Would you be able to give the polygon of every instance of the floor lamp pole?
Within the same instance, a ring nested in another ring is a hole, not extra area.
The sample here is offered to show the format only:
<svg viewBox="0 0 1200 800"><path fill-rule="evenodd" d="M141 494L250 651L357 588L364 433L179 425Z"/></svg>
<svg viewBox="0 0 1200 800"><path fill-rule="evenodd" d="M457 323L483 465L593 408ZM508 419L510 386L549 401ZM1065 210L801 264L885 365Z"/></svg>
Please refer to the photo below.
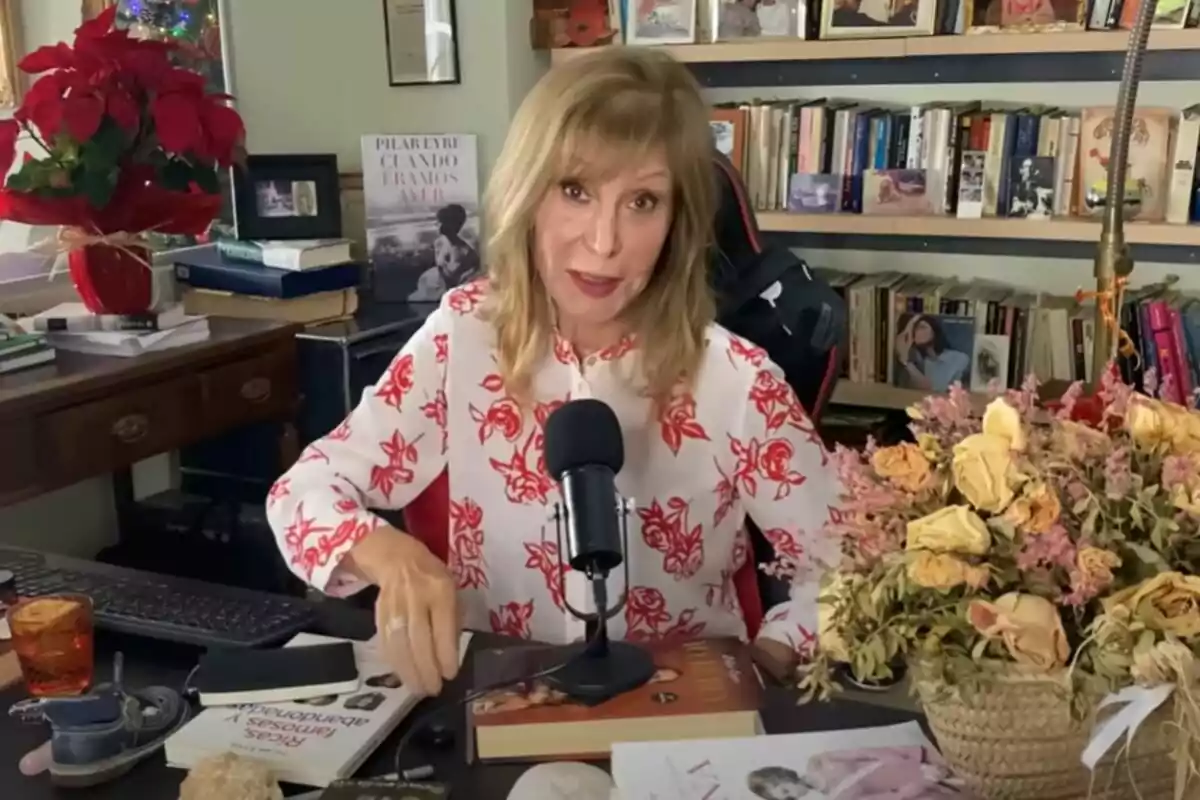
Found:
<svg viewBox="0 0 1200 800"><path fill-rule="evenodd" d="M1102 230L1095 259L1096 303L1093 360L1093 378L1097 385L1112 359L1116 357L1118 344L1116 332L1122 301L1120 294L1126 278L1134 267L1124 235L1124 209L1128 156L1138 89L1151 26L1156 12L1157 0L1145 0L1139 7L1136 19L1130 34L1117 98L1107 173L1107 181Z"/></svg>

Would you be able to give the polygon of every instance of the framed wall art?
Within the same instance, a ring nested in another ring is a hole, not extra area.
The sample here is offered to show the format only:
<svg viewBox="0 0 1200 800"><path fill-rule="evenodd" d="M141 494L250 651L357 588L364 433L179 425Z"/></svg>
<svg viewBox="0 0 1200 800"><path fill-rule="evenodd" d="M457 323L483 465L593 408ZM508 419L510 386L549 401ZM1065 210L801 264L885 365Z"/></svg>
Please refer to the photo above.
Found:
<svg viewBox="0 0 1200 800"><path fill-rule="evenodd" d="M383 0L386 54L389 82L390 86L405 86L460 83L460 74L455 6L454 0Z"/></svg>
<svg viewBox="0 0 1200 800"><path fill-rule="evenodd" d="M831 0L821 6L820 39L829 39L903 37L933 35L936 21L937 0Z"/></svg>
<svg viewBox="0 0 1200 800"><path fill-rule="evenodd" d="M972 0L967 7L968 17L968 33L1019 32L1052 32L1084 29L1087 21L1087 0ZM1136 11L1137 3L1129 3Z"/></svg>
<svg viewBox="0 0 1200 800"><path fill-rule="evenodd" d="M340 238L342 234L341 199L336 155L249 155L243 168L234 170L234 188L237 238L245 240L320 239Z"/></svg>

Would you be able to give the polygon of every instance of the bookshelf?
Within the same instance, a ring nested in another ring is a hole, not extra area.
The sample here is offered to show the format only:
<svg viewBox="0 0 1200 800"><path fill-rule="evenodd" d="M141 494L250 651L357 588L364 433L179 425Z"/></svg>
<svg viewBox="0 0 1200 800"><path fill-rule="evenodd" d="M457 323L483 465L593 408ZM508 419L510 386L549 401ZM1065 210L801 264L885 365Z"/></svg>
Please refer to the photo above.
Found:
<svg viewBox="0 0 1200 800"><path fill-rule="evenodd" d="M1021 55L1124 52L1128 43L1128 31L1075 31L1052 33L1015 33L954 35L885 39L839 40L783 40L662 46L658 48L682 62L692 64L750 62L840 60L977 55ZM1153 51L1191 50L1200 49L1200 28L1171 30L1155 30L1150 33L1149 49ZM589 52L591 48L560 48L551 51L552 64L566 61Z"/></svg>
<svg viewBox="0 0 1200 800"><path fill-rule="evenodd" d="M759 211L756 216L761 230L769 232L792 233L964 238L1078 242L1097 242L1102 224L1097 220L1071 218L1032 220L992 217L965 219L948 216L880 216L848 213L810 214ZM1200 225L1129 222L1125 230L1126 240L1131 244L1150 244L1170 246L1200 246Z"/></svg>

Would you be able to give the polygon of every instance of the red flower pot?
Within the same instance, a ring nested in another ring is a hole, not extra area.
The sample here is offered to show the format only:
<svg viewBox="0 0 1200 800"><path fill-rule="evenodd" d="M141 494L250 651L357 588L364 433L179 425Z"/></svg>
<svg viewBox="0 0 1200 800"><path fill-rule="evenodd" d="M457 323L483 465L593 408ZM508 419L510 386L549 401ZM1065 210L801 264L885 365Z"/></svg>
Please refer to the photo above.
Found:
<svg viewBox="0 0 1200 800"><path fill-rule="evenodd" d="M153 296L153 274L147 265L151 263L149 250L141 247L117 247L105 244L94 244L70 251L68 255L69 272L76 290L87 309L94 314L138 314L147 312L150 308Z"/></svg>

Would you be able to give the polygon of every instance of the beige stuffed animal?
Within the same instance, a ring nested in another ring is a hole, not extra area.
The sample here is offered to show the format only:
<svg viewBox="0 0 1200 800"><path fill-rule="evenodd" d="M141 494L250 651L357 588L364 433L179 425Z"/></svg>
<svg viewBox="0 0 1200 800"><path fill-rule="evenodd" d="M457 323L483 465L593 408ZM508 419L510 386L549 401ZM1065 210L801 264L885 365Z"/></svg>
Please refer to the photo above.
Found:
<svg viewBox="0 0 1200 800"><path fill-rule="evenodd" d="M230 753L205 758L192 768L181 786L179 800L227 800L232 797L241 800L283 800L283 793L271 772L264 764Z"/></svg>

